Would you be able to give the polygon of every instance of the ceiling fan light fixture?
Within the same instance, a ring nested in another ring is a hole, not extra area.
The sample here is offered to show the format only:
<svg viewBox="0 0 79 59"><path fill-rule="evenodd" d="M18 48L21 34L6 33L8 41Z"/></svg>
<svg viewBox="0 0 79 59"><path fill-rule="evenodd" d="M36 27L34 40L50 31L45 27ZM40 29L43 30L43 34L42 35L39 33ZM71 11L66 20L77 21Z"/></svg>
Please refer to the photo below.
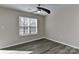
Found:
<svg viewBox="0 0 79 59"><path fill-rule="evenodd" d="M37 10L37 13L41 13L40 9L38 12Z"/></svg>

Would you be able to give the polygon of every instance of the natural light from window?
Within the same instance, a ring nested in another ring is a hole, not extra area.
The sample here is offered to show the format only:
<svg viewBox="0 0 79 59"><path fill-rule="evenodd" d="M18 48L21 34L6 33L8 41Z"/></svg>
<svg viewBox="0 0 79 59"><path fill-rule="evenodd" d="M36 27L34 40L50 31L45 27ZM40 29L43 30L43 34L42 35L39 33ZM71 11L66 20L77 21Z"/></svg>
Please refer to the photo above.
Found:
<svg viewBox="0 0 79 59"><path fill-rule="evenodd" d="M35 18L23 17L20 16L19 19L19 35L23 36L30 35L37 34L37 19Z"/></svg>

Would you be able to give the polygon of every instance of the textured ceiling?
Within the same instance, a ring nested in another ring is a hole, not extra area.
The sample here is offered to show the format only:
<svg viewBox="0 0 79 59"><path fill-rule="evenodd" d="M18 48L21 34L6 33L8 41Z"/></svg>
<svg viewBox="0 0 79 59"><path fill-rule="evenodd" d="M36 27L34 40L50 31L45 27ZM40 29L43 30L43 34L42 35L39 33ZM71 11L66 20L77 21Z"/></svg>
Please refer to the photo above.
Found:
<svg viewBox="0 0 79 59"><path fill-rule="evenodd" d="M0 4L0 7L2 7L14 9L22 11L34 13L34 14L47 15L47 13L43 11L40 12L42 13L36 13L32 12L37 10L36 6L37 8L38 4ZM67 5L63 5L51 4L41 4L41 8L42 7L46 8L52 11L50 12L53 12L53 10L60 9L60 8L65 6Z"/></svg>

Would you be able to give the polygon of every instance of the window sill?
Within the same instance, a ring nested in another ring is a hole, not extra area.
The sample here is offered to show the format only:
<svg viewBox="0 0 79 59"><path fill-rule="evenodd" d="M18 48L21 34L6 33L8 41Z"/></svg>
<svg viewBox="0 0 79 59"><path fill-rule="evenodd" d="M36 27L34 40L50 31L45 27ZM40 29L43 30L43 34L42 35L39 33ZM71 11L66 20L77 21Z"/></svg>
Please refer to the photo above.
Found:
<svg viewBox="0 0 79 59"><path fill-rule="evenodd" d="M30 34L26 35L18 35L20 36L24 36L22 37L26 36L29 36L38 35L38 33L34 34Z"/></svg>

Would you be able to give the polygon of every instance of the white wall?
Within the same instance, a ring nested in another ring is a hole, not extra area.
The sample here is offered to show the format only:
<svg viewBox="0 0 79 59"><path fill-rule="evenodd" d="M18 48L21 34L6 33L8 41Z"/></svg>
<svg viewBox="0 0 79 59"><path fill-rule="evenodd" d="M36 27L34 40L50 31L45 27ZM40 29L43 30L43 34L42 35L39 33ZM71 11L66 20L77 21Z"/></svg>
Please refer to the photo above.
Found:
<svg viewBox="0 0 79 59"><path fill-rule="evenodd" d="M9 46L18 44L23 42L27 42L40 38L42 38L44 34L44 17L42 16L36 15L30 14L32 13L27 13L15 10L8 9L4 8L0 8L0 48L8 47ZM26 37L19 36L19 26L18 22L19 20L19 16L33 17L38 18L38 24L39 22L38 27L38 34L37 35L25 36Z"/></svg>
<svg viewBox="0 0 79 59"><path fill-rule="evenodd" d="M46 19L45 23L46 27L45 25L46 29L45 27L46 31L45 29L46 33L46 37L52 40L58 41L61 42L68 44L72 46L79 47L79 5L70 5L72 6L69 5L68 7L64 7L57 11L55 11L55 14L53 13L47 16Z"/></svg>

